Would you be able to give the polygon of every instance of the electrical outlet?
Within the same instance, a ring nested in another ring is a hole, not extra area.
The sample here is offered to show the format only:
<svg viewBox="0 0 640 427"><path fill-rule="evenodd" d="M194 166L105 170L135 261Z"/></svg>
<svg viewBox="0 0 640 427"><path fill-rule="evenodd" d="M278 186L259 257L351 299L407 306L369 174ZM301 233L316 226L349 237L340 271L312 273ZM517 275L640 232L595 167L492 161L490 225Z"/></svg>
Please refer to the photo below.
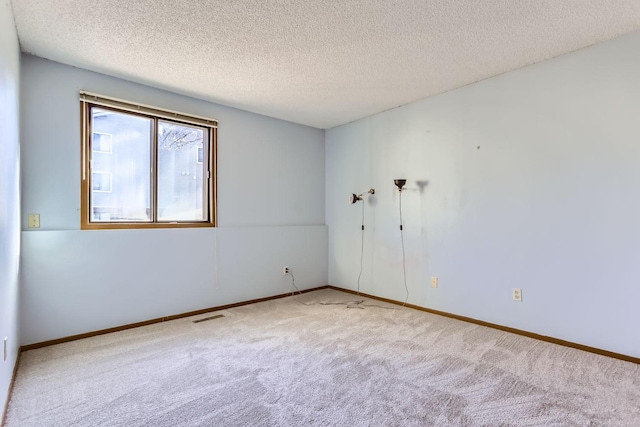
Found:
<svg viewBox="0 0 640 427"><path fill-rule="evenodd" d="M513 300L518 302L522 302L522 290L519 288L513 288L512 291Z"/></svg>
<svg viewBox="0 0 640 427"><path fill-rule="evenodd" d="M7 360L8 344L8 337L5 337L4 340L4 344L3 349L4 347L3 354L3 360L5 361Z"/></svg>
<svg viewBox="0 0 640 427"><path fill-rule="evenodd" d="M289 268L288 266L284 266L283 269L283 275L286 275L290 273Z"/></svg>
<svg viewBox="0 0 640 427"><path fill-rule="evenodd" d="M28 228L40 228L40 215L38 214L29 214L28 217Z"/></svg>
<svg viewBox="0 0 640 427"><path fill-rule="evenodd" d="M436 277L431 277L431 287L433 288L437 288L438 286L438 278Z"/></svg>

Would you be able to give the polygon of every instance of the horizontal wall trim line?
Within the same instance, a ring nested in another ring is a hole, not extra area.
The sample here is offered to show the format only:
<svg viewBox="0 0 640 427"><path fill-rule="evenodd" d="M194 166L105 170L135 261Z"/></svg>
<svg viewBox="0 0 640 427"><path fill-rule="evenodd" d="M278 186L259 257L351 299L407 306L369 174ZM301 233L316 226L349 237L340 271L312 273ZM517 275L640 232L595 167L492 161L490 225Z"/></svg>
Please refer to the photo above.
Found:
<svg viewBox="0 0 640 427"><path fill-rule="evenodd" d="M505 326L454 314L411 304L404 304L404 306L410 308L429 313L483 326L547 342L588 352L633 363L640 364L640 358L609 351L555 338ZM336 286L328 285L327 288L345 292L377 300L403 306L402 302L394 300L354 291Z"/></svg>
<svg viewBox="0 0 640 427"><path fill-rule="evenodd" d="M250 300L188 312L149 320L85 333L75 335L22 346L20 351L27 351L77 340L125 330L178 319L237 307L287 297L292 295L292 293L281 294ZM311 289L303 290L300 293L305 293L328 288L328 286L322 286Z"/></svg>
<svg viewBox="0 0 640 427"><path fill-rule="evenodd" d="M5 424L7 414L10 400L12 394L20 360L21 353L21 349L19 348L11 378L9 385L6 401L4 405L4 411L0 420L0 427L4 426Z"/></svg>

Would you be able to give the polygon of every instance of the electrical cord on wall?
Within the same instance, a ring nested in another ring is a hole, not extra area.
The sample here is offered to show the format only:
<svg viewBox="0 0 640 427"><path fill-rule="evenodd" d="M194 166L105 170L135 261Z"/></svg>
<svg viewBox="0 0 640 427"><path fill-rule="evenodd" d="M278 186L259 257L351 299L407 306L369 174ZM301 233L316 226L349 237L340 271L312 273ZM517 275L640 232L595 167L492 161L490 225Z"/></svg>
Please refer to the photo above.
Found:
<svg viewBox="0 0 640 427"><path fill-rule="evenodd" d="M360 281L363 271L363 266L364 244L364 232L365 228L364 223L364 207L365 203L363 200L362 204L361 225L361 250L360 265L360 269L357 282L357 295L360 295Z"/></svg>
<svg viewBox="0 0 640 427"><path fill-rule="evenodd" d="M399 204L400 226L400 232L402 252L402 257L403 275L404 285L406 293L406 297L403 306L405 306L408 300L409 293L407 284L406 275L406 261L404 241L403 230L402 202L402 188L399 191Z"/></svg>
<svg viewBox="0 0 640 427"><path fill-rule="evenodd" d="M295 291L297 290L299 295L302 295L302 293L298 288L295 283L295 278L293 274L289 268L287 274L289 274L291 276L292 280L292 285L294 289L293 291L292 289L292 296L295 295Z"/></svg>
<svg viewBox="0 0 640 427"><path fill-rule="evenodd" d="M290 275L292 279L292 285L293 289L291 295L292 297L293 295L294 297L296 289L298 291L298 295L302 295L302 293L296 285L295 282L295 278L290 268L287 268L286 273L286 275ZM294 299L298 302L306 306L312 305L314 304L308 304L298 300L299 299Z"/></svg>

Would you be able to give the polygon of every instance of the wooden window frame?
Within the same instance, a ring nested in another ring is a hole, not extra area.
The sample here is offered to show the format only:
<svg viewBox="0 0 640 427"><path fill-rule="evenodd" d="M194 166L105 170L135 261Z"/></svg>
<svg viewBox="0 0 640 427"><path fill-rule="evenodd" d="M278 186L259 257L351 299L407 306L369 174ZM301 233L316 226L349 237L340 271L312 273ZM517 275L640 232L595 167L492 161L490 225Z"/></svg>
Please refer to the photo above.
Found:
<svg viewBox="0 0 640 427"><path fill-rule="evenodd" d="M81 210L81 230L119 229L189 228L215 227L217 222L217 166L217 121L210 120L215 126L208 126L188 121L190 116L185 114L144 106L140 109L148 108L151 113L132 111L139 104L131 104L131 109L120 109L118 105L127 105L125 101L100 96L100 100L114 100L117 106L105 105L105 102L95 103L83 96L84 92L81 92ZM91 165L92 148L91 144L93 132L92 127L91 108L97 108L111 110L121 113L140 116L153 119L154 123L153 139L152 143L153 173L151 193L152 203L151 209L153 213L151 221L142 221L128 222L121 221L113 222L91 222L91 195L92 189L91 178L92 172ZM157 168L157 127L159 121L166 121L191 126L195 125L208 128L208 147L203 152L209 154L208 159L204 159L204 164L208 160L208 175L206 169L202 172L206 175L204 182L207 187L208 218L202 221L157 221L157 183L158 179ZM194 120L203 119L196 116L191 116ZM152 113L157 111L161 112L161 116ZM171 118L173 114L178 118Z"/></svg>

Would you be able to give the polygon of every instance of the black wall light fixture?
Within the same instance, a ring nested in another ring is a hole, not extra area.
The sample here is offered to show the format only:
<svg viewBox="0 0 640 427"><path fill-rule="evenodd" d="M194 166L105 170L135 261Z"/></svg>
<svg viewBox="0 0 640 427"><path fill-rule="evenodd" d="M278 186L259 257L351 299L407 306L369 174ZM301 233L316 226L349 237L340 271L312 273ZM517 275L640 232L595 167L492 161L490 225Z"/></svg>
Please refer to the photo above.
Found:
<svg viewBox="0 0 640 427"><path fill-rule="evenodd" d="M363 200L363 194L360 194L358 195L354 193L352 193L349 197L349 202L350 204L354 204L358 202ZM372 188L368 190L367 194L375 194L375 189Z"/></svg>
<svg viewBox="0 0 640 427"><path fill-rule="evenodd" d="M394 179L394 184L398 187L398 191L402 191L404 186L405 185L407 180L405 179Z"/></svg>

